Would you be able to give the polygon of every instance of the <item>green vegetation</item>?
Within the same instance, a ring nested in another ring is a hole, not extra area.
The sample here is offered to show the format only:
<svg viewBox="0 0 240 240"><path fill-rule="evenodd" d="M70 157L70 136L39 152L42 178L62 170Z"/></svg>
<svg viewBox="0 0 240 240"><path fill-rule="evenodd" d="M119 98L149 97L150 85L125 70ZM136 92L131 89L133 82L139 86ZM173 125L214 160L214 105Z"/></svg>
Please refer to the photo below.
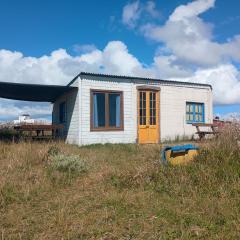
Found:
<svg viewBox="0 0 240 240"><path fill-rule="evenodd" d="M19 140L22 136L22 134L11 128L4 128L0 129L0 141L11 142L14 140L14 141Z"/></svg>
<svg viewBox="0 0 240 240"><path fill-rule="evenodd" d="M23 143L13 144L1 143L0 149L0 239L185 239L240 239L240 170L239 131L228 129L223 135L214 140L201 144L201 153L194 163L178 166L165 166L160 163L160 145L97 145L81 147L66 145L62 143Z"/></svg>
<svg viewBox="0 0 240 240"><path fill-rule="evenodd" d="M49 164L49 169L53 171L56 170L61 172L65 172L71 174L80 174L86 172L87 172L88 166L87 167L87 162L82 159L81 159L79 155L67 155L59 152L61 151L55 146L50 148L48 152Z"/></svg>

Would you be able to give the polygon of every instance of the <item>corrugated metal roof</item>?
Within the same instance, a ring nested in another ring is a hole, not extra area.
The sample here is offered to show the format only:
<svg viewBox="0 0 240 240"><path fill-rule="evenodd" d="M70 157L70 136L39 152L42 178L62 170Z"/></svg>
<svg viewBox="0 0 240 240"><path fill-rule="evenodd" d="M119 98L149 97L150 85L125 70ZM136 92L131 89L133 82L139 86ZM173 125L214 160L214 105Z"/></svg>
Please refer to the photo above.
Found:
<svg viewBox="0 0 240 240"><path fill-rule="evenodd" d="M138 81L154 81L161 82L167 84L174 85L178 84L179 85L198 86L202 86L211 88L212 90L212 86L210 84L206 84L190 82L186 82L170 80L156 79L155 78L141 77L128 76L114 75L108 74L96 73L82 72L76 76L68 85L71 85L78 77L85 76L105 77L113 78L126 79Z"/></svg>

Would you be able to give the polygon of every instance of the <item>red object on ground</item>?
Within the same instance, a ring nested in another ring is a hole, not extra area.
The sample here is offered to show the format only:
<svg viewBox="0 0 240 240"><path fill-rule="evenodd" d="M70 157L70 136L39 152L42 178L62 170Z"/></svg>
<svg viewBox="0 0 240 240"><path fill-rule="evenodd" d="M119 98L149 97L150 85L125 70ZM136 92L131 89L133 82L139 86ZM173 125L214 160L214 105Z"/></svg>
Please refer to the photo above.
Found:
<svg viewBox="0 0 240 240"><path fill-rule="evenodd" d="M232 123L229 121L225 121L217 119L213 119L213 124L218 127L221 128L225 127L226 125Z"/></svg>

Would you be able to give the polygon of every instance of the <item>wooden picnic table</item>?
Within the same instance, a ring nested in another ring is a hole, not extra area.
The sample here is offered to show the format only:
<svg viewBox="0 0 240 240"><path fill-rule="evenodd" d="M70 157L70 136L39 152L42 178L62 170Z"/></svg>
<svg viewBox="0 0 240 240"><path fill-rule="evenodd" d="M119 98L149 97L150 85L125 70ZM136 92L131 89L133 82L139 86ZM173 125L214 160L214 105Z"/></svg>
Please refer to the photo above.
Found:
<svg viewBox="0 0 240 240"><path fill-rule="evenodd" d="M57 137L57 131L64 128L64 125L58 124L24 124L15 126L14 127L15 130L21 132L19 133L28 132L28 135L23 136L26 138L37 139L53 139ZM48 134L45 133L47 132Z"/></svg>
<svg viewBox="0 0 240 240"><path fill-rule="evenodd" d="M198 134L200 140L204 139L206 136L207 135L215 135L219 133L218 129L218 125L210 123L193 123L192 126L195 126L197 130L196 134ZM203 128L204 128L204 130L200 129ZM206 129L207 127L207 131Z"/></svg>

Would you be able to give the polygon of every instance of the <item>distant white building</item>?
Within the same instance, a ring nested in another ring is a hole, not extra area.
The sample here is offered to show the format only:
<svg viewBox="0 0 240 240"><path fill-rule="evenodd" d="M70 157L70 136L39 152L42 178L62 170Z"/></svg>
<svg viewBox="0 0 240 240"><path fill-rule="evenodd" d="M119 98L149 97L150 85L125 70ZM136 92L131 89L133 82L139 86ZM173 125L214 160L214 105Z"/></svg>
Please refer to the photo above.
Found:
<svg viewBox="0 0 240 240"><path fill-rule="evenodd" d="M13 122L15 125L20 124L34 124L35 122L35 121L33 118L32 120L29 114L23 114L21 115L20 115L18 120L14 120Z"/></svg>

